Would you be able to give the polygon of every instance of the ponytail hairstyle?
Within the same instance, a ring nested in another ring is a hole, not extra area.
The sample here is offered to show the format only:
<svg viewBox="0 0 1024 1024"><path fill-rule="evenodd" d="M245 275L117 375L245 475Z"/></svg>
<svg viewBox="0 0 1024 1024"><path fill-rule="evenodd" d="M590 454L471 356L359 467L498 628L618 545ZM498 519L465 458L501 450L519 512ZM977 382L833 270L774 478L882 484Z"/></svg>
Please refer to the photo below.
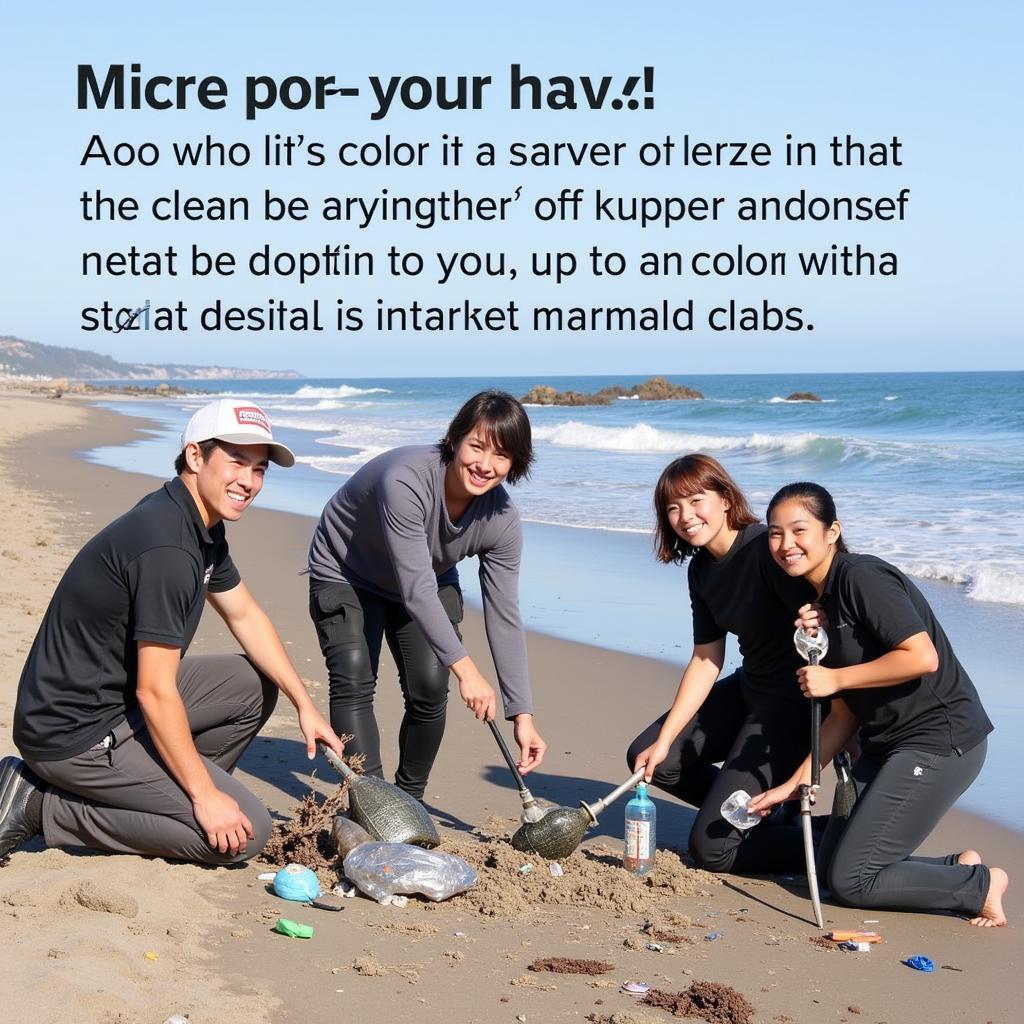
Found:
<svg viewBox="0 0 1024 1024"><path fill-rule="evenodd" d="M787 484L777 491L769 503L766 513L766 519L770 520L773 509L782 502L796 500L818 521L827 529L839 521L834 499L828 490L816 483L803 481ZM849 550L841 534L835 543L836 552L845 553Z"/></svg>
<svg viewBox="0 0 1024 1024"><path fill-rule="evenodd" d="M714 491L729 503L725 518L731 530L739 530L758 521L742 491L720 463L712 457L701 453L693 453L676 459L665 468L656 485L653 498L656 521L654 537L655 555L660 562L682 564L696 549L675 532L669 522L667 508L677 497L690 495L703 491Z"/></svg>

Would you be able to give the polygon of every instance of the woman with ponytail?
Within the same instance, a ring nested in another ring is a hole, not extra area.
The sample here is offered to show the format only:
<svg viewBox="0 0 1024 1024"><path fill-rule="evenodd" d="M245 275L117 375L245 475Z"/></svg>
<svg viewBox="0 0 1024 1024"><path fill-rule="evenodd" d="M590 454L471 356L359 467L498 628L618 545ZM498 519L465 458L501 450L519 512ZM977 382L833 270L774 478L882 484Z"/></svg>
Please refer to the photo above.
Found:
<svg viewBox="0 0 1024 1024"><path fill-rule="evenodd" d="M974 780L984 763L991 723L970 680L922 593L898 568L876 557L847 551L833 498L820 484L798 483L781 488L768 506L768 538L773 559L792 578L809 582L828 621L829 649L823 665L801 667L797 678L806 697L832 698L832 709L821 730L821 758L824 765L857 734L862 752L852 772L858 798L850 817L829 821L818 858L833 898L845 905L874 909L943 910L961 913L980 927L1006 924L1002 901L1009 882L1005 870L987 867L973 849L939 858L912 855L945 813ZM753 799L749 810L766 814L776 804L794 798L812 774L809 755L788 780ZM800 608L800 624L812 628L819 619L815 605Z"/></svg>

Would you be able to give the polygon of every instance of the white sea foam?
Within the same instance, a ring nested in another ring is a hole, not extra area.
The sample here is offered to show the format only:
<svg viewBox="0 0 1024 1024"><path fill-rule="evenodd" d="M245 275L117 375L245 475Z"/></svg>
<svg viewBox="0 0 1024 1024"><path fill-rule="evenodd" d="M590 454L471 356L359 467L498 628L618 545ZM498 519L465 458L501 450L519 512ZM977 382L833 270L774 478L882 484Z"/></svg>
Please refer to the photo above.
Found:
<svg viewBox="0 0 1024 1024"><path fill-rule="evenodd" d="M308 465L312 468L322 472L343 475L350 475L371 459L386 449L378 448L367 448L347 456L297 456L295 461Z"/></svg>
<svg viewBox="0 0 1024 1024"><path fill-rule="evenodd" d="M886 401L894 401L898 399L898 395L888 395L883 399Z"/></svg>
<svg viewBox="0 0 1024 1024"><path fill-rule="evenodd" d="M335 422L274 415L271 420L274 428L290 429L308 431L317 433L334 432L339 429L339 424Z"/></svg>
<svg viewBox="0 0 1024 1024"><path fill-rule="evenodd" d="M354 403L328 399L323 399L315 402L306 404L272 403L265 404L266 409L296 412L321 411L339 410L364 405L369 403Z"/></svg>
<svg viewBox="0 0 1024 1024"><path fill-rule="evenodd" d="M898 561L901 567L912 576L960 585L966 588L967 596L973 600L1020 605L1024 605L1024 569L1018 566L999 565L989 562L969 562L952 564L939 561L919 561L910 559Z"/></svg>
<svg viewBox="0 0 1024 1024"><path fill-rule="evenodd" d="M294 397L303 398L344 398L370 394L391 394L390 389L382 388L360 388L347 385L341 385L336 387L324 387L302 386L294 393Z"/></svg>
<svg viewBox="0 0 1024 1024"><path fill-rule="evenodd" d="M745 437L694 434L663 430L643 423L627 428L598 426L573 420L558 424L533 427L533 438L558 446L604 451L652 453L702 449L716 451L737 451L742 450L795 452L805 449L814 442L821 439L819 434L808 433L781 435L755 433Z"/></svg>

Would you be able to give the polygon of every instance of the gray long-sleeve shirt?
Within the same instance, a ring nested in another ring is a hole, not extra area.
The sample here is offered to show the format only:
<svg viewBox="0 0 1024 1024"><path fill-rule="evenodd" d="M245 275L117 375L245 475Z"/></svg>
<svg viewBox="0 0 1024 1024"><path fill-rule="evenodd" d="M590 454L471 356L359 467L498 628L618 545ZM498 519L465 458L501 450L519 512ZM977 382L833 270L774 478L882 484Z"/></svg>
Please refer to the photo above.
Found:
<svg viewBox="0 0 1024 1024"><path fill-rule="evenodd" d="M404 604L442 663L450 666L467 654L438 599L438 586L458 582L457 562L466 557L478 556L486 630L507 717L533 711L527 664L525 636L518 605L518 579L522 547L522 532L518 512L502 485L472 500L456 526L449 519L444 499L445 469L438 446L407 446L383 453L362 466L328 502L315 532L309 552L309 571L315 579L347 583Z"/></svg>

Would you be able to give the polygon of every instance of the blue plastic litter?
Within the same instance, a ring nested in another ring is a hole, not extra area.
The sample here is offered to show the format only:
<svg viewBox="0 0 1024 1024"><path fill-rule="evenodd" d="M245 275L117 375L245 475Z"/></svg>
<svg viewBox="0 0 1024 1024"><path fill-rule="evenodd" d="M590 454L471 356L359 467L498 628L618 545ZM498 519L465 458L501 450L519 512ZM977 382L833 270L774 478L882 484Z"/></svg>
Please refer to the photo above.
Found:
<svg viewBox="0 0 1024 1024"><path fill-rule="evenodd" d="M919 955L910 957L903 961L908 966L916 970L927 973L935 971L935 966L932 960L926 956Z"/></svg>
<svg viewBox="0 0 1024 1024"><path fill-rule="evenodd" d="M715 931L707 934L704 937L704 941L711 942L715 941L723 937L723 933L719 931Z"/></svg>
<svg viewBox="0 0 1024 1024"><path fill-rule="evenodd" d="M276 873L273 883L273 890L279 896L285 899L300 902L305 902L319 897L321 893L319 883L315 874L307 867L296 864L290 864Z"/></svg>

